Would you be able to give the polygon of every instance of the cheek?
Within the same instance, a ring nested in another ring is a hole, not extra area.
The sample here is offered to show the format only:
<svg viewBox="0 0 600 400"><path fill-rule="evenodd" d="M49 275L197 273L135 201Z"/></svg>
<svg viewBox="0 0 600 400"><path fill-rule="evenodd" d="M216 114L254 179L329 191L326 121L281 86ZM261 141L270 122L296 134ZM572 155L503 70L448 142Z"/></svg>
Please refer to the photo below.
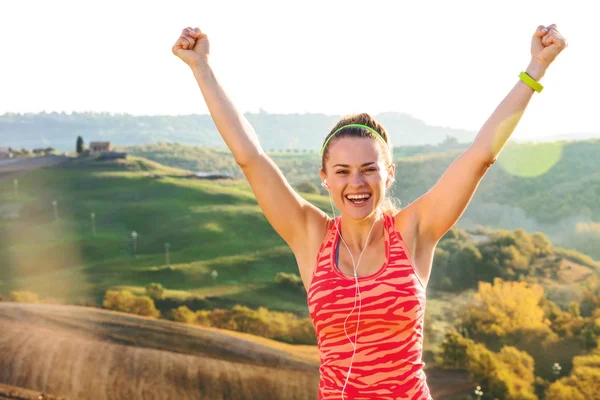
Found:
<svg viewBox="0 0 600 400"><path fill-rule="evenodd" d="M370 177L369 182L370 182L372 186L377 187L380 191L385 191L385 181L386 177L382 174L377 174Z"/></svg>

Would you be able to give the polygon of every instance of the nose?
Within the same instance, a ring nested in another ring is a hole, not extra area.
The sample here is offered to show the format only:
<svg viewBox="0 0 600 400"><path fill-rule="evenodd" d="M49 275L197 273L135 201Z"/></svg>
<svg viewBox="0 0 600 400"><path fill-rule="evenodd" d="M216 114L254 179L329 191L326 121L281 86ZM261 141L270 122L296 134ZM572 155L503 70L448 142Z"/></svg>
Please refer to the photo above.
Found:
<svg viewBox="0 0 600 400"><path fill-rule="evenodd" d="M358 173L355 173L351 175L349 182L350 186L357 187L358 187L362 186L364 182L362 174Z"/></svg>

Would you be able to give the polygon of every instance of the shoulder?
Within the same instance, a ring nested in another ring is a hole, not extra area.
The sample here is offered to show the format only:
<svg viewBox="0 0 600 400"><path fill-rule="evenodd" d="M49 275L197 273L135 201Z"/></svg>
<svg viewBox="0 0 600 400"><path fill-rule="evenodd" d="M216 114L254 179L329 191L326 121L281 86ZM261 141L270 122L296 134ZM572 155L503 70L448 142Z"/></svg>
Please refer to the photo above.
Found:
<svg viewBox="0 0 600 400"><path fill-rule="evenodd" d="M411 204L394 215L396 229L399 234L402 241L417 275L424 286L426 286L430 276L434 252L435 252L436 243L433 243L420 235L419 230L419 214L415 207Z"/></svg>
<svg viewBox="0 0 600 400"><path fill-rule="evenodd" d="M418 235L419 229L419 215L416 203L411 203L411 204L397 212L392 214L393 221L394 221L396 230L398 231L404 240L416 240Z"/></svg>
<svg viewBox="0 0 600 400"><path fill-rule="evenodd" d="M333 218L329 217L326 213L322 212L316 215L316 213L309 217L306 225L307 233L307 239L305 243L309 249L314 249L316 244L317 248L325 238L328 232L333 226L335 222L338 218Z"/></svg>

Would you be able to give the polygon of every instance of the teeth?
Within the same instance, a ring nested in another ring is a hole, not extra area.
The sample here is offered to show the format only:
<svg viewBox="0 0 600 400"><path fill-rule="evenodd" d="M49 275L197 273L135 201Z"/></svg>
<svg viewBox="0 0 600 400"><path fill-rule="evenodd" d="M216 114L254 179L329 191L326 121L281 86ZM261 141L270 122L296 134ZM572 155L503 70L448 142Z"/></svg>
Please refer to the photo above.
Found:
<svg viewBox="0 0 600 400"><path fill-rule="evenodd" d="M349 199L358 200L362 199L366 199L370 197L370 195L368 194L364 194L360 195L347 195L346 197Z"/></svg>

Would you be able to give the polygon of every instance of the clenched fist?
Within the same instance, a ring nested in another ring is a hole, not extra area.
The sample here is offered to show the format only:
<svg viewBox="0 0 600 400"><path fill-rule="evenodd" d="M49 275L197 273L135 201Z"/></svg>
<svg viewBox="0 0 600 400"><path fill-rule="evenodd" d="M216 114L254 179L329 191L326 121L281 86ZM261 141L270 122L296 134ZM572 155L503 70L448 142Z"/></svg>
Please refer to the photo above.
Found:
<svg viewBox="0 0 600 400"><path fill-rule="evenodd" d="M541 25L538 27L532 38L531 53L533 59L546 67L552 63L559 53L567 47L567 42L563 36L558 32L556 24L553 24L546 27Z"/></svg>
<svg viewBox="0 0 600 400"><path fill-rule="evenodd" d="M209 52L209 43L208 36L204 33L201 32L199 28L192 28L188 27L183 30L181 35L173 46L172 48L172 52L192 68L196 65L208 59Z"/></svg>

